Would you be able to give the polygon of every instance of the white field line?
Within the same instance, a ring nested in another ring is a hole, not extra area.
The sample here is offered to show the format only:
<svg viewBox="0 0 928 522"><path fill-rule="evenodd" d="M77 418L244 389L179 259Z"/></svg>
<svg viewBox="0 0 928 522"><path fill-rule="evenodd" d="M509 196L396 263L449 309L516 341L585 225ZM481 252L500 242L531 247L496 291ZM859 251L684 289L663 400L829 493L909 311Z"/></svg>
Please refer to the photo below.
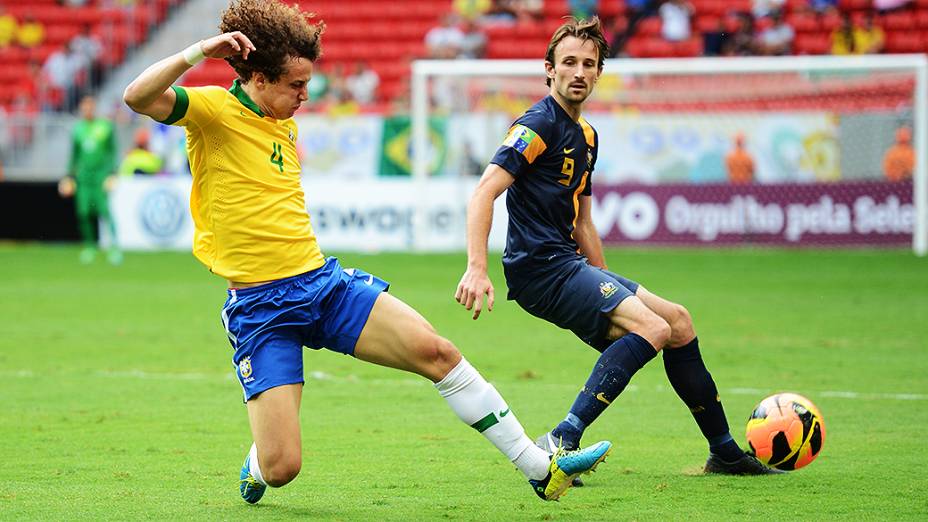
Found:
<svg viewBox="0 0 928 522"><path fill-rule="evenodd" d="M176 381L231 381L236 379L233 373L165 372L152 372L140 370L112 371L100 370L85 375L101 378ZM810 396L843 399L920 401L928 400L928 394L916 393L887 393L827 390L807 391L802 392ZM426 379L363 379L354 375L338 376L319 371L312 371L305 374L306 379L324 382L392 386L426 386L430 384ZM784 390L737 387L721 389L722 395L748 395L762 397ZM575 384L553 383L533 379L529 381L503 381L509 383L527 384L541 388L575 390L579 387ZM0 378L17 378L28 379L43 376L43 373L29 370L17 370L13 371L0 371ZM657 385L652 391L664 393L673 391L669 386ZM625 390L633 393L642 391L641 387L631 383Z"/></svg>

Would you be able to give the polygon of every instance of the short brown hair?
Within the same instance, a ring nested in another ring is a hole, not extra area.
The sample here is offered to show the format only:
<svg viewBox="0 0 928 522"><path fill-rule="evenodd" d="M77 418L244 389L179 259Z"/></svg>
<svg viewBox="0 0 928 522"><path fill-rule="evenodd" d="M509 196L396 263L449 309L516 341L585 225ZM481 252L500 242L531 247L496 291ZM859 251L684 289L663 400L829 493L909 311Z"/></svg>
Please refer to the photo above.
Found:
<svg viewBox="0 0 928 522"><path fill-rule="evenodd" d="M545 57L545 61L554 65L555 61L554 55L555 49L560 42L567 37L572 36L585 41L590 39L598 49L598 69L603 68L605 58L609 51L609 47L604 35L601 22L597 16L593 16L590 20L580 20L573 18L561 25L554 33L548 45ZM551 81L549 77L546 81L546 85L550 85Z"/></svg>
<svg viewBox="0 0 928 522"><path fill-rule="evenodd" d="M243 82L248 82L255 73L261 73L269 82L275 82L287 71L287 60L298 56L315 62L322 54L320 38L325 28L325 23L311 24L309 21L315 14L302 11L297 5L289 6L274 0L233 0L222 13L219 28L221 33L239 31L249 38L257 49L250 53L247 60L242 59L241 55L235 55L225 58Z"/></svg>

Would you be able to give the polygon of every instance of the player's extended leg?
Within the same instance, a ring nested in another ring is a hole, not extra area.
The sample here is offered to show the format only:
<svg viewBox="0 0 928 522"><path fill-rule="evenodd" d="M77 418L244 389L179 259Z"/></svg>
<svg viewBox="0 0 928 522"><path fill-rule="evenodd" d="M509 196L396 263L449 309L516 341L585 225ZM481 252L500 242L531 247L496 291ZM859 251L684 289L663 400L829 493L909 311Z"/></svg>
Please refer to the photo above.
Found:
<svg viewBox="0 0 928 522"><path fill-rule="evenodd" d="M121 264L123 257L122 253L118 246L116 225L114 219L110 210L108 194L104 189L97 194L98 200L94 203L99 217L107 227L110 240L110 246L107 255L107 259L111 264L116 265Z"/></svg>
<svg viewBox="0 0 928 522"><path fill-rule="evenodd" d="M509 406L494 387L487 382L463 357L452 343L437 334L432 326L412 308L388 293L381 293L377 298L354 349L354 354L358 359L419 374L431 380L438 391L461 420L482 434L516 465L529 480L538 495L547 500L555 500L565 492L574 477L581 473L591 471L606 457L612 445L607 442L596 444L580 452L556 454L553 459L543 450L533 444Z"/></svg>
<svg viewBox="0 0 928 522"><path fill-rule="evenodd" d="M299 474L301 467L301 447L299 413L303 384L290 384L271 388L253 397L246 403L254 442L242 468L240 489L244 500L254 504L263 496L266 486L279 487L289 483Z"/></svg>
<svg viewBox="0 0 928 522"><path fill-rule="evenodd" d="M635 296L629 296L621 301L608 315L610 323L608 339L617 339L605 349L597 361L583 389L578 395L566 418L551 431L550 436L566 448L577 448L584 431L618 396L625 388L633 375L656 355L671 336L670 326Z"/></svg>
<svg viewBox="0 0 928 522"><path fill-rule="evenodd" d="M85 264L93 261L96 255L96 245L94 231L94 220L95 216L92 209L92 204L94 195L91 190L78 184L74 197L75 211L83 247L80 256L80 261Z"/></svg>
<svg viewBox="0 0 928 522"><path fill-rule="evenodd" d="M663 354L665 371L673 389L687 406L709 445L710 455L706 470L711 472L749 474L765 474L768 470L753 459L746 456L731 435L725 414L715 382L705 366L699 350L698 338L695 333L691 316L685 307L662 298L639 286L636 294L644 304L667 322L671 328L671 334Z"/></svg>

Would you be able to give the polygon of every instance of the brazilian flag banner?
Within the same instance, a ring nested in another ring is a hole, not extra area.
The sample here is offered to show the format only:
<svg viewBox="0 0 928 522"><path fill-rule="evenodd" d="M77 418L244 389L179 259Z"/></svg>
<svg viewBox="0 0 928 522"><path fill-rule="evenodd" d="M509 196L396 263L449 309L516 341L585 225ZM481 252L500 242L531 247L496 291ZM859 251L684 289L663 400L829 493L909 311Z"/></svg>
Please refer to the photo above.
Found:
<svg viewBox="0 0 928 522"><path fill-rule="evenodd" d="M380 176L412 176L412 143L411 120L410 116L393 116L384 118L381 149ZM447 126L447 117L438 116L429 119L428 148L426 152L428 159L428 171L430 176L435 176L443 171L446 153L445 133Z"/></svg>

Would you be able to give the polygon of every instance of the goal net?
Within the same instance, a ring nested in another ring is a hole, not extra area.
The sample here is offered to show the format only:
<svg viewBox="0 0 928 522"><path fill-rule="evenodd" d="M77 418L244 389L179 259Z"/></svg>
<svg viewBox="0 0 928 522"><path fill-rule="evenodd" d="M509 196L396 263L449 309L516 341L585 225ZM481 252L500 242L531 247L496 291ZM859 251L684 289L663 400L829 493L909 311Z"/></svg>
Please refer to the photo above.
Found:
<svg viewBox="0 0 928 522"><path fill-rule="evenodd" d="M928 187L926 183L926 57L922 54L851 57L717 58L639 60L609 60L583 114L599 133L600 149L593 179L593 218L606 244L866 246L911 246L921 256L928 251ZM413 175L423 186L437 178L477 177L501 142L514 118L546 94L543 61L537 60L415 61L412 82L412 141Z"/></svg>

